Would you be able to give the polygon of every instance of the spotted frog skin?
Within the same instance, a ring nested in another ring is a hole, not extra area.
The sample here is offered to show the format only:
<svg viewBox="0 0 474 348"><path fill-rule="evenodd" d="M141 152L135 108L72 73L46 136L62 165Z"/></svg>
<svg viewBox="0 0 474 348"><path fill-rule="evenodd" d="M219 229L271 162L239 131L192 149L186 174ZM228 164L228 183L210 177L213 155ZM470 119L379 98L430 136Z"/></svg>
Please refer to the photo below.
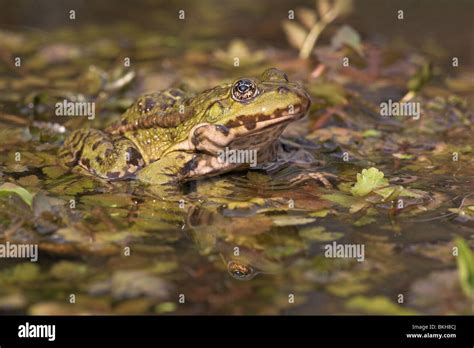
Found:
<svg viewBox="0 0 474 348"><path fill-rule="evenodd" d="M189 95L178 89L171 89L142 96L122 115L120 122L103 131L92 129L80 129L73 132L67 137L59 152L59 160L62 165L73 169L84 170L93 175L109 180L135 178L151 183L183 182L217 175L227 172L249 168L249 163L228 163L220 159L218 154L226 148L234 150L256 150L258 164L271 160L274 155L275 142L289 123L303 117L310 108L310 98L300 85L288 82L287 74L273 68L267 70L258 78L243 78L228 84L224 84L195 95Z"/></svg>

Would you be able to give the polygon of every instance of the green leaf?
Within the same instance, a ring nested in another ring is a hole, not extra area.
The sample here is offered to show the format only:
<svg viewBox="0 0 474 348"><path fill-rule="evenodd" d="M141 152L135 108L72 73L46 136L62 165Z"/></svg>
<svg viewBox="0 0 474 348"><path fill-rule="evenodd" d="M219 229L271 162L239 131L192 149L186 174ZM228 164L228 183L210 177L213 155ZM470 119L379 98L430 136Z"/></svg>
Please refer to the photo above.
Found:
<svg viewBox="0 0 474 348"><path fill-rule="evenodd" d="M376 222L376 220L375 218L370 216L365 215L363 216L353 223L354 226L359 227L363 226Z"/></svg>
<svg viewBox="0 0 474 348"><path fill-rule="evenodd" d="M316 211L309 214L309 216L314 217L326 217L330 211L329 209L321 209L323 210Z"/></svg>
<svg viewBox="0 0 474 348"><path fill-rule="evenodd" d="M350 213L354 213L359 211L365 208L368 204L363 198L355 197L341 193L336 193L334 194L330 194L322 195L322 198L338 204L346 208L350 208Z"/></svg>
<svg viewBox="0 0 474 348"><path fill-rule="evenodd" d="M279 216L272 216L271 219L273 220L273 224L277 226L288 226L299 225L303 225L316 221L316 219L314 218L309 218L301 216L283 215Z"/></svg>
<svg viewBox="0 0 474 348"><path fill-rule="evenodd" d="M466 296L470 297L474 299L474 254L464 239L460 238L456 238L455 243L458 248L457 264L459 272L461 287Z"/></svg>
<svg viewBox="0 0 474 348"><path fill-rule="evenodd" d="M322 198L327 200L338 204L344 207L349 208L359 201L358 199L348 195L346 195L342 193L335 193L333 194L328 194L322 195Z"/></svg>
<svg viewBox="0 0 474 348"><path fill-rule="evenodd" d="M32 203L33 196L30 192L25 189L24 188L12 183L5 183L0 186L0 194L7 194L14 193L18 195L27 205L31 207Z"/></svg>
<svg viewBox="0 0 474 348"><path fill-rule="evenodd" d="M384 173L378 170L377 168L372 167L368 169L363 169L362 172L357 174L357 180L356 184L352 187L351 192L354 196L365 196L374 190L388 185L388 180L384 178Z"/></svg>
<svg viewBox="0 0 474 348"><path fill-rule="evenodd" d="M369 129L365 131L364 131L362 135L364 138L377 137L377 138L381 136L382 133L378 130L374 129Z"/></svg>
<svg viewBox="0 0 474 348"><path fill-rule="evenodd" d="M335 49L339 49L344 46L347 46L351 48L355 51L361 56L363 56L363 52L360 35L351 27L347 25L342 26L332 38L331 42L331 46Z"/></svg>
<svg viewBox="0 0 474 348"><path fill-rule="evenodd" d="M160 313L167 313L174 312L176 309L176 304L172 302L164 302L155 306L155 312Z"/></svg>

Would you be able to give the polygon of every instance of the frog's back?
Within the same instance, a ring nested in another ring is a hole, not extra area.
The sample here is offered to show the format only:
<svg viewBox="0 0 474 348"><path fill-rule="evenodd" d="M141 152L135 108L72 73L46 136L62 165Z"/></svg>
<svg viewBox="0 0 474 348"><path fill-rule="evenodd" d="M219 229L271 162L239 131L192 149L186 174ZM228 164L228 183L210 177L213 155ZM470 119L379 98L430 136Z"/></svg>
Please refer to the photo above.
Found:
<svg viewBox="0 0 474 348"><path fill-rule="evenodd" d="M192 96L179 89L170 89L162 91L148 94L139 97L136 101L122 116L120 124L115 128L111 128L112 131L121 127L122 129L129 128L146 128L149 123L150 126L165 127L172 127L183 121L175 114L180 112L180 105L185 105L187 100ZM152 121L155 124L151 125Z"/></svg>
<svg viewBox="0 0 474 348"><path fill-rule="evenodd" d="M185 107L191 99L192 95L186 93L180 89L170 89L148 94L142 96L123 114L119 123L111 126L106 131L111 134L121 134L135 143L144 157L146 162L154 161L158 158L174 140L173 131L174 128L192 116L189 112L185 112L187 108Z"/></svg>

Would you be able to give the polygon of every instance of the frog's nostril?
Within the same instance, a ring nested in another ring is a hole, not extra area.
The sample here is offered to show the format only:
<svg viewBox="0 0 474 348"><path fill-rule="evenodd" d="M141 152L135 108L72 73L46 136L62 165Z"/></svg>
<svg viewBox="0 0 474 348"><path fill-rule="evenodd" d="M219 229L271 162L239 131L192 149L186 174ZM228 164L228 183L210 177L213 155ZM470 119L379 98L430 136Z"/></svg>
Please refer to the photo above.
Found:
<svg viewBox="0 0 474 348"><path fill-rule="evenodd" d="M278 88L278 93L283 94L285 94L289 92L289 89L286 87L282 87L284 86Z"/></svg>

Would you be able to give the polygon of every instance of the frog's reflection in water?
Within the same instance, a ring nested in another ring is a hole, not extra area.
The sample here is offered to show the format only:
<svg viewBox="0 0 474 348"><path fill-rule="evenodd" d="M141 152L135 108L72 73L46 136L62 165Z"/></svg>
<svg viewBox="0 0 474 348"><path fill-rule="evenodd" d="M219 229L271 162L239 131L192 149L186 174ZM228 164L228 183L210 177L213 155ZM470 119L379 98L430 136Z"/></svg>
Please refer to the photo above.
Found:
<svg viewBox="0 0 474 348"><path fill-rule="evenodd" d="M264 274L276 274L280 268L278 262L267 257L263 251L255 249L251 244L256 240L250 236L247 238L239 239L239 235L230 225L234 220L221 214L215 209L206 209L195 206L189 209L186 228L185 230L187 235L193 242L200 253L204 255L209 256L218 254L222 260L230 276L237 280L246 281L254 279L257 275Z"/></svg>

